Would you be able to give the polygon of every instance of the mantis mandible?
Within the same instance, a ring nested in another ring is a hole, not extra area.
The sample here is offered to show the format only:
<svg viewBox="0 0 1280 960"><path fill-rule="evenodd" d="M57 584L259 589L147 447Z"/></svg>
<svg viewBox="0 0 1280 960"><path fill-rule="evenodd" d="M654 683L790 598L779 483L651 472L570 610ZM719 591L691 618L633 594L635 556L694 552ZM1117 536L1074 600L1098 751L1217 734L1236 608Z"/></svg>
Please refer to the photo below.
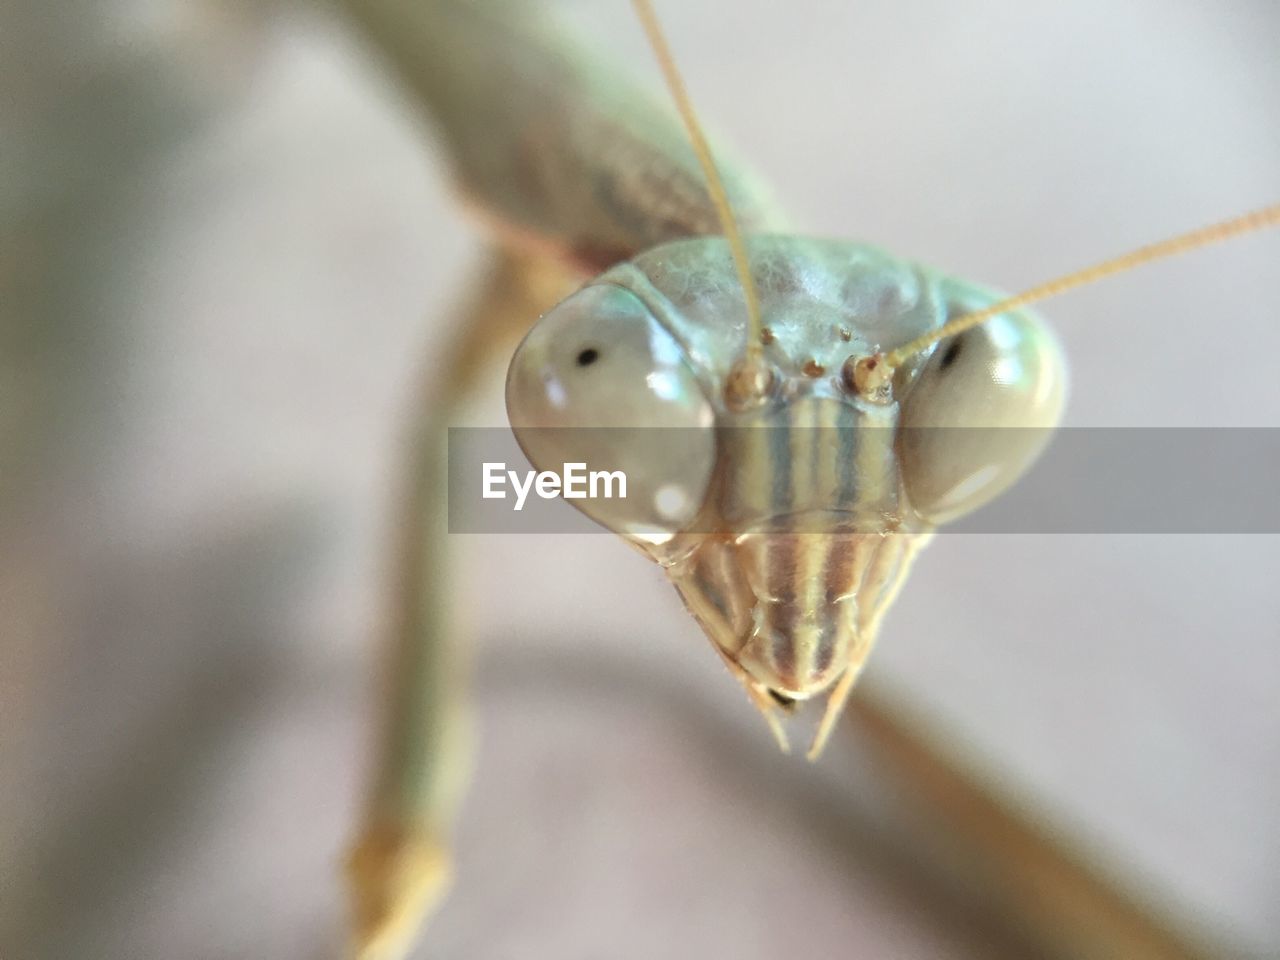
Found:
<svg viewBox="0 0 1280 960"><path fill-rule="evenodd" d="M671 256L703 257L701 272L726 289L734 280L729 247L721 240L677 240L724 233L682 128L663 106L600 74L570 51L537 11L508 3L351 3L435 114L450 142L463 195L491 226L501 250L492 282L465 322L450 378L428 402L412 515L423 518L404 548L404 608L393 710L382 763L353 865L362 943L370 955L395 955L448 880L447 831L459 789L459 687L452 672L440 507L441 434L490 353L525 333L531 322L586 276L613 271L550 314L517 355L508 389L516 428L546 425L549 409L536 410L538 384L607 370L619 345L623 363L652 372L641 349L658 334L714 359L716 366L683 360L666 371L680 383L682 405L654 407L623 399L623 422L673 412L666 425L690 429L729 415L778 410L797 396L815 423L838 403L864 418L908 416L933 424L938 411L963 414L970 402L997 345L975 325L958 354L912 340L999 299L969 285L918 274L898 261L802 241L750 240L747 279L720 306L721 324L674 328L675 314L652 315ZM954 451L915 451L922 465L910 478L894 475L893 450L863 451L872 463L857 486L881 491L870 512L896 516L893 529L868 529L861 518L811 529L728 526L712 550L691 549L678 523L657 547L677 551L658 555L729 667L782 740L778 714L806 696L827 695L826 715L810 751L819 751L913 554L935 525L999 492L1039 451L1034 445L1004 453L997 482L960 504L948 499L957 481L945 474ZM744 294L761 270L757 258L821 272L843 259L859 290L898 303L897 312L859 327L854 313L833 302L819 328L771 321L770 311L787 307L765 290L759 317L744 305ZM999 423L1051 428L1060 410L1060 362L1051 337L1032 319L1005 306L997 312L1034 374ZM786 224L745 178L727 173L729 202L748 235L776 232ZM841 584L802 600L803 588L834 559L847 567L840 579L872 577L875 599L858 604ZM700 505L715 452L686 480L691 502ZM806 511L817 512L821 485L810 481ZM1275 208L1221 233L1277 219ZM872 542L897 544L889 556L863 546ZM760 451L739 451L742 462L759 463ZM530 433L525 442L536 462L538 441ZM728 595L747 600L726 614ZM767 578L771 567L786 572L776 583ZM726 556L726 537L743 556ZM912 395L926 412L907 410ZM943 383L969 384L954 394ZM770 562L784 544L786 559ZM570 339L586 330L591 342Z"/></svg>

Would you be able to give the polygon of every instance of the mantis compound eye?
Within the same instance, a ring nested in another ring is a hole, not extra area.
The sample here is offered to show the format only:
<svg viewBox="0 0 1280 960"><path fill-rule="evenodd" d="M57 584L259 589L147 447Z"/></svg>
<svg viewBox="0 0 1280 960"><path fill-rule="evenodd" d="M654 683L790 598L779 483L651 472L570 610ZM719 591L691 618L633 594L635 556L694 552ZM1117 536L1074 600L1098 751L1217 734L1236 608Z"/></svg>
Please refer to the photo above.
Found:
<svg viewBox="0 0 1280 960"><path fill-rule="evenodd" d="M588 516L617 533L648 544L663 543L690 522L703 505L715 461L714 412L679 343L632 292L608 283L587 286L558 305L542 318L517 349L507 374L506 395L508 414L518 442L536 469L562 473L568 464L584 464L586 473L613 473L611 495L569 500ZM618 471L625 477L625 495L619 496Z"/></svg>
<svg viewBox="0 0 1280 960"><path fill-rule="evenodd" d="M953 520L984 505L1015 482L1044 449L1060 419L1065 399L1066 370L1060 346L1051 332L1034 317L1026 314L1001 315L939 344L903 398L899 452L903 480L911 506L923 518L936 525Z"/></svg>

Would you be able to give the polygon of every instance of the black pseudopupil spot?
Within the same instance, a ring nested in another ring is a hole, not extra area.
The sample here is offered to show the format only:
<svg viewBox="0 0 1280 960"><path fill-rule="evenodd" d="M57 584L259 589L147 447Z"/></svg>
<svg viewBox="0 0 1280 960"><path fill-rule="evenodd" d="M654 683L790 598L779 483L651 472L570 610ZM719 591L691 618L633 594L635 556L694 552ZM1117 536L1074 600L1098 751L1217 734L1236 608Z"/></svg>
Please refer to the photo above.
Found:
<svg viewBox="0 0 1280 960"><path fill-rule="evenodd" d="M941 368L945 370L951 366L959 356L962 346L962 342L958 337L948 346L940 361Z"/></svg>
<svg viewBox="0 0 1280 960"><path fill-rule="evenodd" d="M577 365L581 367L585 367L594 363L599 357L599 352L594 348L585 348L577 355L576 360Z"/></svg>

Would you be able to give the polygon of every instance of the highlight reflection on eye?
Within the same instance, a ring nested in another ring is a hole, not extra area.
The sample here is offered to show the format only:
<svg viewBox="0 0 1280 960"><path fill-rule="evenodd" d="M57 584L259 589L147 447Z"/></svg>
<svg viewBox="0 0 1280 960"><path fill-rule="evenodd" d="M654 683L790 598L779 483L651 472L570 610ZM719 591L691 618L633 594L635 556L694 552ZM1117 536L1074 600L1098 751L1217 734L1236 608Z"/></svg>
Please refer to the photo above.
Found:
<svg viewBox="0 0 1280 960"><path fill-rule="evenodd" d="M678 400L680 389L680 383L667 371L650 372L646 377L646 382L655 395L664 400Z"/></svg>
<svg viewBox="0 0 1280 960"><path fill-rule="evenodd" d="M1024 314L1001 316L941 344L902 398L899 461L910 504L917 514L933 523L945 523L979 508L1015 482L1043 450L1061 416L1065 394L1065 366L1059 344L1046 327ZM983 305L966 302L961 307L965 312Z"/></svg>

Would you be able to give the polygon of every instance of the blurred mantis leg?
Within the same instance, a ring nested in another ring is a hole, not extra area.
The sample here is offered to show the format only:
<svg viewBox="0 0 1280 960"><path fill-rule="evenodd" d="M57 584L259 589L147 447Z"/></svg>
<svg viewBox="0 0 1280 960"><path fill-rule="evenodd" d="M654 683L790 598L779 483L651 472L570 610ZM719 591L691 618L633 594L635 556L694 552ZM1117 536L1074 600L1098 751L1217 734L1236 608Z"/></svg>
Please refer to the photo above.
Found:
<svg viewBox="0 0 1280 960"><path fill-rule="evenodd" d="M844 712L850 729L873 751L879 768L895 786L898 814L907 830L906 839L918 862L925 863L969 901L970 908L986 912L1017 932L1033 947L1035 956L1048 958L1150 960L1194 960L1241 955L1231 944L1206 943L1208 931L1198 930L1183 918L1162 913L1120 883L1081 849L1075 848L1041 816L945 747L946 738L907 708L862 685Z"/></svg>
<svg viewBox="0 0 1280 960"><path fill-rule="evenodd" d="M391 960L404 956L424 918L439 904L450 884L452 869L449 836L470 769L466 663L460 652L449 583L446 486L448 431L496 359L510 357L511 347L539 315L573 289L574 281L564 267L545 259L501 249L493 259L443 364L433 343L431 369L443 372L424 392L420 416L412 426L409 483L398 519L399 559L392 629L382 690L384 715L373 782L360 832L346 865L354 913L355 954L363 960Z"/></svg>

